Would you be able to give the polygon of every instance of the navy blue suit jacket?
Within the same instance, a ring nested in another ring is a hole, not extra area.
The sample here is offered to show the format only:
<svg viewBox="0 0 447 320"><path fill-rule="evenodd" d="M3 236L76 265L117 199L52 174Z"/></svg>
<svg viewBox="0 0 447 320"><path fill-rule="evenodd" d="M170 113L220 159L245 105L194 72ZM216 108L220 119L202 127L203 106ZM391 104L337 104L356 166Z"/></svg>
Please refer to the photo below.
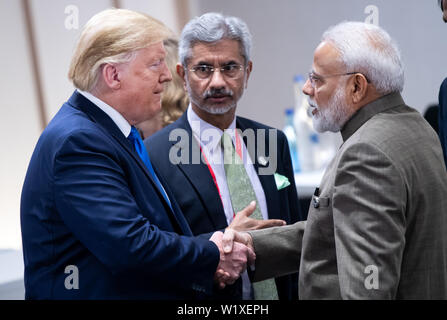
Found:
<svg viewBox="0 0 447 320"><path fill-rule="evenodd" d="M130 143L111 119L100 109L76 91L59 111L43 132L36 146L29 165L22 192L21 207L21 221L25 270L26 299L193 299L211 293L213 285L213 277L219 261L219 252L215 244L207 240L193 237L190 229L167 184L160 178L172 202L173 211L169 206L153 182L149 173ZM67 289L65 281L72 273L65 274L66 266L75 265L79 273L79 289Z"/></svg>
<svg viewBox="0 0 447 320"><path fill-rule="evenodd" d="M191 128L187 120L187 112L185 112L180 119L145 140L145 145L155 166L162 177L167 181L179 204L194 234L197 235L225 229L228 225L220 197L207 165L201 161L197 164L193 164L200 152L198 143L192 136ZM277 162L276 172L288 178L291 185L278 191L273 174L265 175L259 175L258 170L262 167L257 156L251 156L265 194L269 218L274 219L283 219L289 224L303 219L299 205L288 144L285 136L280 130L275 130L277 134L276 146ZM272 155L272 150L268 150L269 146L269 137L268 130L272 128L242 117L237 117L235 126L243 132L247 129L253 129L255 138L255 155L257 155L258 138L257 133L259 129L265 129L265 139L263 143L266 147L266 156ZM297 287L298 279L297 274L277 278L276 282L280 299L297 299ZM241 285L240 281L233 286L228 286L223 292L216 289L214 299L241 299ZM177 155L183 152L189 155L189 163L172 164L169 158L170 152ZM174 141L169 141L169 135L177 129L182 130L187 136L189 141L182 141L178 138Z"/></svg>
<svg viewBox="0 0 447 320"><path fill-rule="evenodd" d="M444 159L447 169L447 77L443 82L440 88L439 97L439 135L441 143L443 149Z"/></svg>

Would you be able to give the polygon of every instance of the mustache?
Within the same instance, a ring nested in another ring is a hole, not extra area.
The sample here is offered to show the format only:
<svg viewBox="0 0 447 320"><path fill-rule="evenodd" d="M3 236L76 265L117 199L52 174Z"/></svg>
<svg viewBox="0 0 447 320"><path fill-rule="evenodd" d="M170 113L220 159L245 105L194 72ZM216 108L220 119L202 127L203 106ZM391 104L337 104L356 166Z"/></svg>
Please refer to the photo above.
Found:
<svg viewBox="0 0 447 320"><path fill-rule="evenodd" d="M231 89L227 90L224 88L213 88L204 92L203 97L204 99L211 98L217 98L227 96L232 97L234 93L233 92Z"/></svg>
<svg viewBox="0 0 447 320"><path fill-rule="evenodd" d="M318 106L316 102L312 99L308 97L307 100L308 104L310 108L318 108Z"/></svg>

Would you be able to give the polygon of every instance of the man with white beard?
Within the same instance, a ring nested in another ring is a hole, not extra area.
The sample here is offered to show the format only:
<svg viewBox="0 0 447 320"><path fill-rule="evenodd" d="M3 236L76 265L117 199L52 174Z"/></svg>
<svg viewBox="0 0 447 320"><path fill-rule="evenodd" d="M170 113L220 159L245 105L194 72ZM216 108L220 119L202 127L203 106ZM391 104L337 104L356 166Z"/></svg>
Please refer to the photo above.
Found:
<svg viewBox="0 0 447 320"><path fill-rule="evenodd" d="M442 150L436 134L418 112L405 104L400 94L404 83L404 74L399 50L387 33L377 26L356 22L344 22L326 31L314 54L313 66L303 90L309 97L315 129L321 132L327 131L340 132L344 142L328 167L312 199L307 221L298 222L293 225L256 231L240 232L228 229L223 237L224 251L230 252L233 241L242 242L253 248L256 254L255 272L251 275L254 281L285 274L299 270L299 295L301 299L447 299L447 266L446 262L447 236L447 174L443 164Z"/></svg>

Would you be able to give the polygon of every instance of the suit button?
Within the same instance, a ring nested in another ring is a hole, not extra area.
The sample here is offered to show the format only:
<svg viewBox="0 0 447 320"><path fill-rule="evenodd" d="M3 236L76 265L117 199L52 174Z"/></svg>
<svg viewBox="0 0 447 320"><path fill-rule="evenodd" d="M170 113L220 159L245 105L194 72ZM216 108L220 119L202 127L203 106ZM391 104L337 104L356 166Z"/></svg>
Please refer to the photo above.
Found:
<svg viewBox="0 0 447 320"><path fill-rule="evenodd" d="M314 197L313 200L313 206L314 208L318 208L320 204L320 202L319 197Z"/></svg>

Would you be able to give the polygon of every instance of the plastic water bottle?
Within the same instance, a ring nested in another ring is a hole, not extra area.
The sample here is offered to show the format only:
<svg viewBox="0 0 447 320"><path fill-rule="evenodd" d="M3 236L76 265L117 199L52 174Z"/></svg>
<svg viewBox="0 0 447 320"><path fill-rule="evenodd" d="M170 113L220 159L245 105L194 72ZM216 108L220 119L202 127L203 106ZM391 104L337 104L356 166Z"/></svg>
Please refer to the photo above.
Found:
<svg viewBox="0 0 447 320"><path fill-rule="evenodd" d="M297 143L297 138L293 122L294 116L294 109L290 108L285 110L285 117L286 115L285 126L283 131L288 141L289 147L294 173L300 172L301 170L298 154Z"/></svg>
<svg viewBox="0 0 447 320"><path fill-rule="evenodd" d="M295 111L293 124L294 123L297 139L297 147L299 151L298 156L302 173L303 172L308 172L316 170L315 163L315 154L319 146L319 141L320 141L318 133L314 130L311 117L308 113L308 109L309 107L308 102L302 91L305 81L303 76L298 75L294 77L294 81Z"/></svg>

